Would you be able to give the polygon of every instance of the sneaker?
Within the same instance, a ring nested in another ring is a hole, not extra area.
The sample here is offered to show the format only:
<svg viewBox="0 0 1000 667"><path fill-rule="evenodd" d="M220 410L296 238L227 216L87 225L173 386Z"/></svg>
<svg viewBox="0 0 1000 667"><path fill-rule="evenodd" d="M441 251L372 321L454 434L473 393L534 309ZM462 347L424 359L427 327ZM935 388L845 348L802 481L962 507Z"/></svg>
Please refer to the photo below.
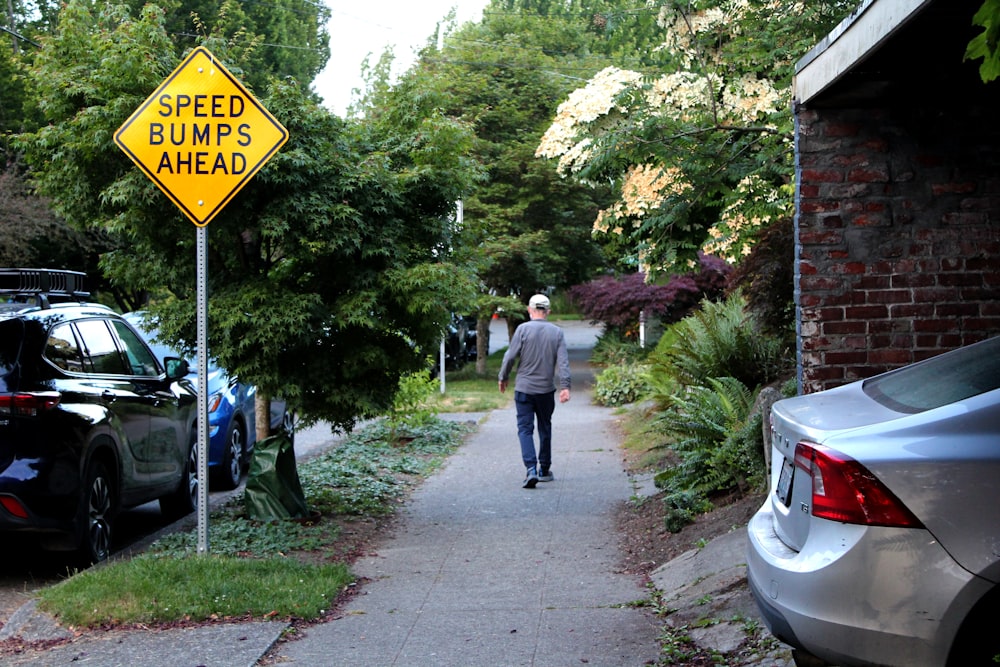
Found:
<svg viewBox="0 0 1000 667"><path fill-rule="evenodd" d="M526 476L522 486L529 489L534 488L538 482L539 478L534 467L532 467L527 469Z"/></svg>
<svg viewBox="0 0 1000 667"><path fill-rule="evenodd" d="M545 467L540 467L538 475L538 480L541 482L549 482L554 480L554 476L549 468Z"/></svg>

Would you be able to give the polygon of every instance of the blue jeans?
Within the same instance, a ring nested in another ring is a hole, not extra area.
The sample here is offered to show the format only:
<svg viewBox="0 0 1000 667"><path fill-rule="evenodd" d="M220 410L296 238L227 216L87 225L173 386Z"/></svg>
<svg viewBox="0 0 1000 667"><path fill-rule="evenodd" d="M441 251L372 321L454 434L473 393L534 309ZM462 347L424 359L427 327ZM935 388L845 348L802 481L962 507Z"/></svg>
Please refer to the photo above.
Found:
<svg viewBox="0 0 1000 667"><path fill-rule="evenodd" d="M515 391L515 402L517 418L518 434L523 461L526 468L539 466L544 469L551 467L551 450L552 416L555 406L555 392L540 394L528 394ZM539 443L537 458L533 434L536 418L538 427Z"/></svg>

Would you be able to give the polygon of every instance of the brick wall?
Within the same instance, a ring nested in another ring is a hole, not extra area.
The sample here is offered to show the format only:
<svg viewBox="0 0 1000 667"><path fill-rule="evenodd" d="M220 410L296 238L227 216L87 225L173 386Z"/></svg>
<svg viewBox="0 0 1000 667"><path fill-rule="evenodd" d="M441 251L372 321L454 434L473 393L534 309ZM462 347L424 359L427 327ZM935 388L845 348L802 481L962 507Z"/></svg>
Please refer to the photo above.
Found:
<svg viewBox="0 0 1000 667"><path fill-rule="evenodd" d="M796 157L798 200L796 219L796 291L800 390L807 393L838 386L1000 333L1000 129L992 106L930 109L926 103L890 108L796 110Z"/></svg>

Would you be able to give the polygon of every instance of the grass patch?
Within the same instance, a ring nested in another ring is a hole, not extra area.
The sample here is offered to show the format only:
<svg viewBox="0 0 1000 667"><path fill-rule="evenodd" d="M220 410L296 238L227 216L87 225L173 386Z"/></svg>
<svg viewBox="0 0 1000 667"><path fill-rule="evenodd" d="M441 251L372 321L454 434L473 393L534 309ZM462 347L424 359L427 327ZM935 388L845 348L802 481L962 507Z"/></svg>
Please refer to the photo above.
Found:
<svg viewBox="0 0 1000 667"><path fill-rule="evenodd" d="M469 362L462 369L445 373L445 393L441 394L439 386L430 399L430 405L441 412L485 412L495 409L506 407L512 399L513 395L512 389L502 395L498 390L497 379L505 348L492 354L487 359L485 375L477 375L475 362Z"/></svg>
<svg viewBox="0 0 1000 667"><path fill-rule="evenodd" d="M644 471L655 471L671 464L673 457L671 450L664 446L665 439L662 432L657 432L653 424L653 419L647 406L635 405L626 409L620 422L623 432L623 438L622 447L633 472Z"/></svg>
<svg viewBox="0 0 1000 667"><path fill-rule="evenodd" d="M129 560L86 571L41 592L39 607L58 616L63 624L79 627L90 627L113 623L160 623L189 620L226 619L241 617L317 618L326 612L343 588L353 581L353 576L344 564L309 565L290 558L245 559L228 556L189 556L180 558L144 555Z"/></svg>
<svg viewBox="0 0 1000 667"><path fill-rule="evenodd" d="M345 563L329 562L333 554L352 552L340 528L343 522L357 522L392 513L407 490L433 471L460 445L471 428L466 424L431 418L426 424L408 429L406 443L401 445L399 428L380 421L359 430L318 457L299 463L298 472L308 506L320 514L310 521L253 521L246 516L241 495L213 511L209 519L209 555L197 555L197 534L193 531L173 533L155 542L146 553L131 559L105 563L39 592L39 607L60 619L63 624L81 627L211 621L245 617L315 620L322 617L354 577Z"/></svg>

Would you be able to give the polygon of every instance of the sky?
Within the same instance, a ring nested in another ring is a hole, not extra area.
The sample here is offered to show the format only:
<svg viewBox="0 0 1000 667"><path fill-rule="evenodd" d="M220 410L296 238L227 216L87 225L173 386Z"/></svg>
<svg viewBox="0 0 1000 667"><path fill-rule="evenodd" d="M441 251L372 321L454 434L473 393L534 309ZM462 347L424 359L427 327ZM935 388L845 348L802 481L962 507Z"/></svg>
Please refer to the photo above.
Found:
<svg viewBox="0 0 1000 667"><path fill-rule="evenodd" d="M326 105L337 114L343 115L351 100L351 90L362 86L361 63L368 54L372 54L370 60L374 64L387 46L392 46L395 54L394 75L398 75L408 69L415 60L415 51L423 45L434 30L437 23L454 7L460 24L469 21L480 21L487 0L325 0L332 13L328 26L331 56L327 66L314 81L313 88L324 100Z"/></svg>

